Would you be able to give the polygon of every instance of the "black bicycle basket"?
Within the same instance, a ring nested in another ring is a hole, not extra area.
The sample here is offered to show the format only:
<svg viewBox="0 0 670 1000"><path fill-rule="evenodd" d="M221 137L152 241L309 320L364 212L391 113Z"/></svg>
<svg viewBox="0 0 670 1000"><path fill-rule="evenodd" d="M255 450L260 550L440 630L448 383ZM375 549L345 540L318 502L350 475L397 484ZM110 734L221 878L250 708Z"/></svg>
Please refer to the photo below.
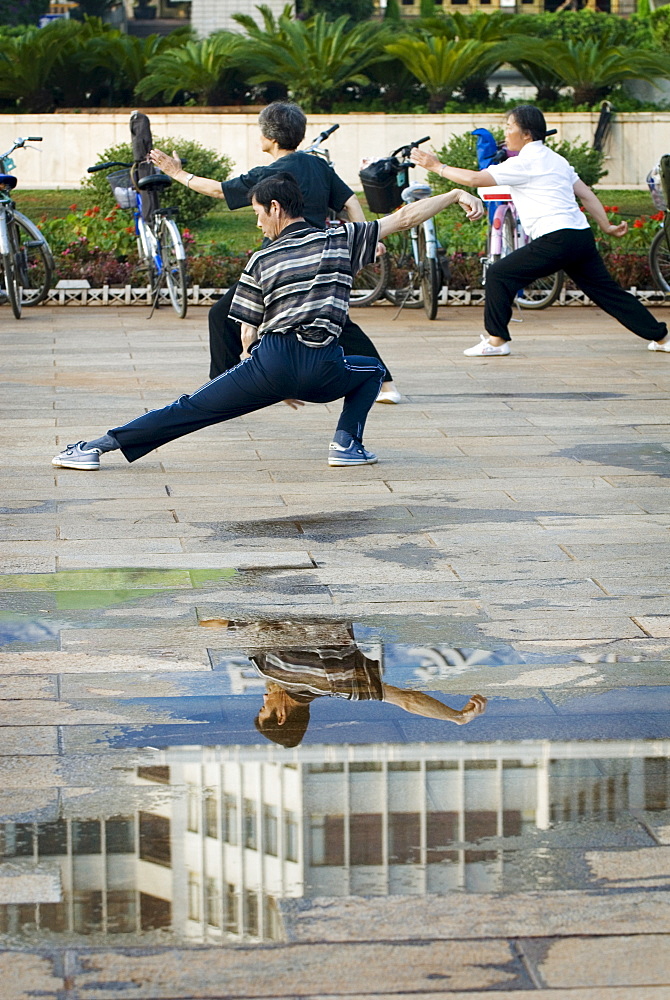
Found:
<svg viewBox="0 0 670 1000"><path fill-rule="evenodd" d="M388 157L374 161L362 168L359 175L370 211L379 214L389 214L402 205L402 191L409 185L408 167L403 165L394 157Z"/></svg>

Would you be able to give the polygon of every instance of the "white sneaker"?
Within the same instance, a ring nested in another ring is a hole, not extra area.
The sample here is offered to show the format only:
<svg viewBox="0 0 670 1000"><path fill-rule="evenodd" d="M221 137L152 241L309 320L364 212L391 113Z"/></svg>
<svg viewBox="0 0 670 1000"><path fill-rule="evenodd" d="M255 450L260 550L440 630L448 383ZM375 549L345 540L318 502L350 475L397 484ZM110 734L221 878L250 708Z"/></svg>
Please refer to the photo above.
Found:
<svg viewBox="0 0 670 1000"><path fill-rule="evenodd" d="M648 350L653 351L667 352L670 353L670 338L662 343L657 342L659 341L650 341L648 345Z"/></svg>
<svg viewBox="0 0 670 1000"><path fill-rule="evenodd" d="M400 393L394 385L391 389L382 389L379 393L376 399L376 403L397 404L401 402L402 398Z"/></svg>
<svg viewBox="0 0 670 1000"><path fill-rule="evenodd" d="M509 355L511 351L509 343L505 343L500 346L495 346L491 344L487 336L480 333L480 342L472 347L463 351L463 355L472 357L481 356L488 356Z"/></svg>

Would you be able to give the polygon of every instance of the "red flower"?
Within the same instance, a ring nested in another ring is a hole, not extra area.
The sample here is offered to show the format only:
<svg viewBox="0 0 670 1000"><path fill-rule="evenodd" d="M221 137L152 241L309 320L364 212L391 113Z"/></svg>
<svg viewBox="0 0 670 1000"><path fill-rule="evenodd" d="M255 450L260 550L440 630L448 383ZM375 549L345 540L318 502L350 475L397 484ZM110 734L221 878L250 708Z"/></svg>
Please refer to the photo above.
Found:
<svg viewBox="0 0 670 1000"><path fill-rule="evenodd" d="M603 207L605 212L609 212L608 213L613 210L612 209L610 206L604 205Z"/></svg>
<svg viewBox="0 0 670 1000"><path fill-rule="evenodd" d="M76 211L77 209L77 204L72 204L69 208L70 211Z"/></svg>
<svg viewBox="0 0 670 1000"><path fill-rule="evenodd" d="M92 210L92 214L99 214L101 210L99 206L94 206Z"/></svg>
<svg viewBox="0 0 670 1000"><path fill-rule="evenodd" d="M665 213L662 211L660 211L650 217L653 221L663 221Z"/></svg>
<svg viewBox="0 0 670 1000"><path fill-rule="evenodd" d="M640 229L644 227L644 221L641 219L636 219L633 223L633 227L637 229Z"/></svg>
<svg viewBox="0 0 670 1000"><path fill-rule="evenodd" d="M610 210L613 212L618 213L619 211L619 207L617 206L612 206Z"/></svg>

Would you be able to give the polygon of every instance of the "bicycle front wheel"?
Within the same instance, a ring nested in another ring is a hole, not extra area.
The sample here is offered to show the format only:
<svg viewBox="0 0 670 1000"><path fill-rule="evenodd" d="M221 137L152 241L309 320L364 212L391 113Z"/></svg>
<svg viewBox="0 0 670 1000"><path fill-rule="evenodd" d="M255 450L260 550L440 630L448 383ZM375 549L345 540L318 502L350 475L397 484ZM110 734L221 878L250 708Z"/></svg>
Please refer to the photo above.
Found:
<svg viewBox="0 0 670 1000"><path fill-rule="evenodd" d="M187 277L183 246L177 225L172 219L165 219L161 231L162 257L168 291L171 303L179 318L184 318L187 311Z"/></svg>
<svg viewBox="0 0 670 1000"><path fill-rule="evenodd" d="M21 319L21 293L15 261L15 256L11 253L6 254L2 254L0 258L3 276L3 283L6 296L15 318Z"/></svg>
<svg viewBox="0 0 670 1000"><path fill-rule="evenodd" d="M657 288L665 293L670 293L670 245L668 241L668 237L664 228L662 228L657 233L652 241L649 253L649 261L652 277Z"/></svg>
<svg viewBox="0 0 670 1000"><path fill-rule="evenodd" d="M423 308L423 300L421 286L418 280L418 271L413 253L411 239L407 231L403 231L389 238L387 255L390 255L390 272L389 281L384 294L391 303L399 307L414 309Z"/></svg>
<svg viewBox="0 0 670 1000"><path fill-rule="evenodd" d="M14 216L16 240L19 250L17 259L20 283L22 288L22 303L26 306L34 306L44 301L51 286L54 268L54 261L50 247L43 235L34 223L22 213L15 211Z"/></svg>
<svg viewBox="0 0 670 1000"><path fill-rule="evenodd" d="M383 295L389 283L390 277L390 266L387 252L379 256L375 261L361 269L354 278L353 285L350 296L350 305L359 307L371 305Z"/></svg>
<svg viewBox="0 0 670 1000"><path fill-rule="evenodd" d="M433 320L437 317L438 301L441 285L439 268L437 259L428 255L427 239L423 224L418 230L418 241L420 265L421 287L424 310L429 320Z"/></svg>

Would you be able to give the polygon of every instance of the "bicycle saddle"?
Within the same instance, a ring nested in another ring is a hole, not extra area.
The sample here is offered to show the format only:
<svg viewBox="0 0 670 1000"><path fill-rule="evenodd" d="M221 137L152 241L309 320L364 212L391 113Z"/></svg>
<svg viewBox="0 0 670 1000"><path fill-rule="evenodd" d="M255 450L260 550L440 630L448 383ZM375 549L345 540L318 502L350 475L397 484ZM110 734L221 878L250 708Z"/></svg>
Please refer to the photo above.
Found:
<svg viewBox="0 0 670 1000"><path fill-rule="evenodd" d="M154 191L165 189L172 184L172 178L164 174L154 174L137 179L137 186L139 190Z"/></svg>
<svg viewBox="0 0 670 1000"><path fill-rule="evenodd" d="M15 188L18 182L18 180L15 176L6 174L0 174L0 187L5 187L11 190Z"/></svg>
<svg viewBox="0 0 670 1000"><path fill-rule="evenodd" d="M416 182L409 185L402 193L402 200L408 203L429 197L433 194L432 189L429 184L421 182Z"/></svg>

